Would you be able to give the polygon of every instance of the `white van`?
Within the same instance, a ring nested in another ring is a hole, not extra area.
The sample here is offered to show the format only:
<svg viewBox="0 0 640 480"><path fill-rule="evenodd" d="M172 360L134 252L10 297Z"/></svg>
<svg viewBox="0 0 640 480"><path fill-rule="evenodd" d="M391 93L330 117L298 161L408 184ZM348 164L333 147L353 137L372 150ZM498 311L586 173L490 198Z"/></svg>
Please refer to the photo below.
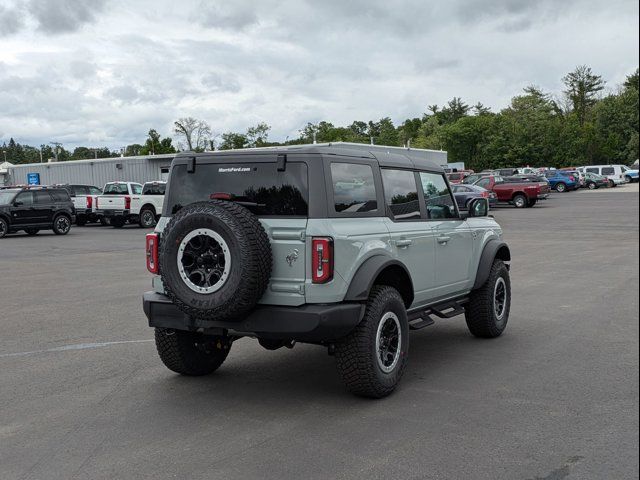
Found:
<svg viewBox="0 0 640 480"><path fill-rule="evenodd" d="M608 178L610 182L610 186L614 187L618 185L626 183L624 172L624 166L620 165L593 165L578 168L577 170L582 173L594 173Z"/></svg>

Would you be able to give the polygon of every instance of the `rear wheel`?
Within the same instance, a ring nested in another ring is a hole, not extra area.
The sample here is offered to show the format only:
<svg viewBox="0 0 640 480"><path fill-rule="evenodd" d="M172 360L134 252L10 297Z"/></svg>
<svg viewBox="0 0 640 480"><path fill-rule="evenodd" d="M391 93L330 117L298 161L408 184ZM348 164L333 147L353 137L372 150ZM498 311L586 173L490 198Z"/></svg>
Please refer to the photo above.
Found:
<svg viewBox="0 0 640 480"><path fill-rule="evenodd" d="M592 190L597 188L597 184L596 186L595 182L590 182L587 184L588 188L588 189Z"/></svg>
<svg viewBox="0 0 640 480"><path fill-rule="evenodd" d="M155 341L158 353L165 366L176 373L192 376L200 376L210 374L220 367L227 357L230 349L231 343L228 338L216 336L206 335L199 333L168 329L155 328Z"/></svg>
<svg viewBox="0 0 640 480"><path fill-rule="evenodd" d="M631 183L633 180L631 176L625 175L625 182L627 183Z"/></svg>
<svg viewBox="0 0 640 480"><path fill-rule="evenodd" d="M337 344L335 353L337 368L348 390L357 395L375 398L381 398L393 392L401 378L407 361L409 343L407 314L403 300L396 289L386 286L376 286L372 290L367 303L363 320L347 337Z"/></svg>
<svg viewBox="0 0 640 480"><path fill-rule="evenodd" d="M511 303L511 288L509 271L503 261L495 259L488 278L484 285L471 293L469 303L465 313L467 326L474 336L484 338L494 338L500 336L506 328L509 316Z"/></svg>
<svg viewBox="0 0 640 480"><path fill-rule="evenodd" d="M126 221L127 220L123 217L114 217L110 219L110 225L111 225L115 228L121 228L125 225Z"/></svg>
<svg viewBox="0 0 640 480"><path fill-rule="evenodd" d="M40 230L36 228L27 228L29 229L25 229L25 231L29 236L33 236L37 234Z"/></svg>
<svg viewBox="0 0 640 480"><path fill-rule="evenodd" d="M108 218L104 217L100 217L99 220L100 224L104 226L106 226L110 225L110 220Z"/></svg>
<svg viewBox="0 0 640 480"><path fill-rule="evenodd" d="M516 208L523 208L527 206L528 202L528 200L526 196L522 194L518 194L513 197L512 201Z"/></svg>
<svg viewBox="0 0 640 480"><path fill-rule="evenodd" d="M62 214L54 218L53 225L53 230L56 235L65 235L70 232L71 226L71 220L67 215Z"/></svg>
<svg viewBox="0 0 640 480"><path fill-rule="evenodd" d="M155 212L150 208L143 208L139 215L139 223L140 227L145 228L150 228L154 227L156 223L156 219Z"/></svg>
<svg viewBox="0 0 640 480"><path fill-rule="evenodd" d="M562 193L566 192L567 188L566 184L565 184L561 182L555 186L557 192Z"/></svg>
<svg viewBox="0 0 640 480"><path fill-rule="evenodd" d="M609 187L612 188L616 187L616 183L612 180L609 180Z"/></svg>

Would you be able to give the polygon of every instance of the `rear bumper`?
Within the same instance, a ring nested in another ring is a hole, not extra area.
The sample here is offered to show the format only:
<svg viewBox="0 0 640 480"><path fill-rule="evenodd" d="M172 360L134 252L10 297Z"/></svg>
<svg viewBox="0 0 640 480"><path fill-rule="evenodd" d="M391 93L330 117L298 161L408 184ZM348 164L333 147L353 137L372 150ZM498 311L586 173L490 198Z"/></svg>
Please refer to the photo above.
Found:
<svg viewBox="0 0 640 480"><path fill-rule="evenodd" d="M311 304L295 307L258 305L245 319L235 322L193 318L180 311L166 296L150 291L143 294L143 309L151 327L192 331L215 332L224 329L237 334L251 335L263 338L284 339L311 342L323 342L336 340L347 335L360 321L364 313L364 305L359 303Z"/></svg>
<svg viewBox="0 0 640 480"><path fill-rule="evenodd" d="M129 210L124 210L104 209L97 209L95 213L102 216L107 217L129 216L130 212Z"/></svg>

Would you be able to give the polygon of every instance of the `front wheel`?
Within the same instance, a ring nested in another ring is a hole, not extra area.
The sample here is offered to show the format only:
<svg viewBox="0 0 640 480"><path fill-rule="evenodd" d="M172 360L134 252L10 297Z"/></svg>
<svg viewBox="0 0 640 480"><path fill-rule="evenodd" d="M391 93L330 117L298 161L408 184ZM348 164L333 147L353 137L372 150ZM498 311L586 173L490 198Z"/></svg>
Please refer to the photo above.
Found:
<svg viewBox="0 0 640 480"><path fill-rule="evenodd" d="M367 303L364 317L360 323L347 337L337 344L335 352L337 369L348 390L357 395L374 398L382 398L393 392L401 379L408 357L409 340L407 315L403 299L394 288L386 286L376 286L372 290Z"/></svg>
<svg viewBox="0 0 640 480"><path fill-rule="evenodd" d="M467 326L474 336L482 338L494 338L501 335L505 329L508 321L511 304L511 288L509 271L503 261L496 259L492 265L489 277L483 286L472 292L465 313Z"/></svg>
<svg viewBox="0 0 640 480"><path fill-rule="evenodd" d="M192 332L160 328L155 328L155 342L159 356L166 367L179 374L191 376L200 376L209 374L218 369L227 358L231 344L227 338Z"/></svg>
<svg viewBox="0 0 640 480"><path fill-rule="evenodd" d="M2 218L0 216L0 238L2 238L7 234L9 229L8 222Z"/></svg>
<svg viewBox="0 0 640 480"><path fill-rule="evenodd" d="M592 190L597 188L597 186L594 182L590 182L588 184L587 183L588 189Z"/></svg>
<svg viewBox="0 0 640 480"><path fill-rule="evenodd" d="M560 193L562 193L566 192L567 188L566 184L562 183L558 183L556 186L556 191Z"/></svg>
<svg viewBox="0 0 640 480"><path fill-rule="evenodd" d="M516 208L523 208L527 206L528 204L528 200L526 196L521 194L520 194L513 196L513 203Z"/></svg>
<svg viewBox="0 0 640 480"><path fill-rule="evenodd" d="M59 215L54 219L53 224L53 230L56 235L65 235L70 232L71 226L71 219L65 215Z"/></svg>

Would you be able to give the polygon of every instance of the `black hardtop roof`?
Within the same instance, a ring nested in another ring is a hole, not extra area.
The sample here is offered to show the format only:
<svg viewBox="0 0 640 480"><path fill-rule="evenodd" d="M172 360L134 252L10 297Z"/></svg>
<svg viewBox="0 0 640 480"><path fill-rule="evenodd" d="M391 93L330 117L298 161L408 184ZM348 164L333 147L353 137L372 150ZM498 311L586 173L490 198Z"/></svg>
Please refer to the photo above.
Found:
<svg viewBox="0 0 640 480"><path fill-rule="evenodd" d="M174 160L175 163L184 163L188 158L235 157L252 155L275 154L314 154L337 155L374 159L383 167L413 168L439 172L444 172L441 163L446 163L446 152L442 151L399 147L384 146L341 142L326 143L267 147L198 153L188 152L183 152L177 155Z"/></svg>

